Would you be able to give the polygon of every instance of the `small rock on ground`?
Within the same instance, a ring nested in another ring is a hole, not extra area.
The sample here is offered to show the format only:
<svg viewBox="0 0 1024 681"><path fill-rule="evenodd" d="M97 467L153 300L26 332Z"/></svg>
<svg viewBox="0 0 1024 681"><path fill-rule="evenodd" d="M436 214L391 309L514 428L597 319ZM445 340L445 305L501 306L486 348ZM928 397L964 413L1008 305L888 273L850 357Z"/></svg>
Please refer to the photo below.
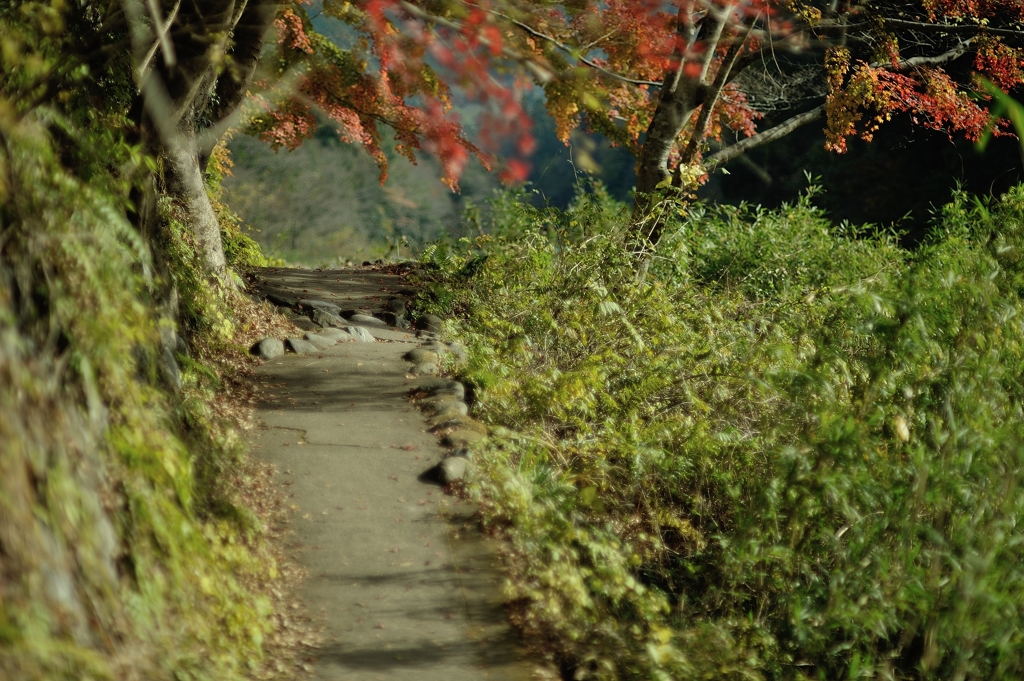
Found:
<svg viewBox="0 0 1024 681"><path fill-rule="evenodd" d="M316 353L319 349L315 344L303 339L288 337L285 342L286 349L291 351L298 355L311 354Z"/></svg>
<svg viewBox="0 0 1024 681"><path fill-rule="evenodd" d="M328 327L323 329L316 334L321 337L335 341L348 341L352 340L352 336L341 328Z"/></svg>
<svg viewBox="0 0 1024 681"><path fill-rule="evenodd" d="M444 357L448 351L447 345L438 341L431 341L420 345L418 349L433 352L439 357Z"/></svg>
<svg viewBox="0 0 1024 681"><path fill-rule="evenodd" d="M274 338L265 338L253 345L250 349L250 353L262 359L267 360L282 356L284 353L284 345L282 341Z"/></svg>
<svg viewBox="0 0 1024 681"><path fill-rule="evenodd" d="M394 327L398 325L399 316L389 311L380 311L373 314L374 318L378 319L388 326Z"/></svg>
<svg viewBox="0 0 1024 681"><path fill-rule="evenodd" d="M437 375L439 371L438 366L431 362L419 362L411 368L410 373L417 376L430 376Z"/></svg>
<svg viewBox="0 0 1024 681"><path fill-rule="evenodd" d="M345 329L355 340L362 342L375 342L375 339L371 333L365 328L357 326L346 326Z"/></svg>
<svg viewBox="0 0 1024 681"><path fill-rule="evenodd" d="M339 316L328 311L318 309L314 309L312 316L312 321L322 327L343 327L348 324Z"/></svg>
<svg viewBox="0 0 1024 681"><path fill-rule="evenodd" d="M454 456L444 459L439 465L438 476L441 482L445 485L464 480L468 480L472 477L473 469L473 464L466 458L459 456Z"/></svg>
<svg viewBox="0 0 1024 681"><path fill-rule="evenodd" d="M471 430L455 430L448 434L442 439L442 443L447 446L456 447L466 447L480 441L486 439L486 436L478 432Z"/></svg>
<svg viewBox="0 0 1024 681"><path fill-rule="evenodd" d="M341 309L338 305L321 300L305 299L300 299L297 304L301 307L316 310L322 310L337 316L341 316Z"/></svg>
<svg viewBox="0 0 1024 681"><path fill-rule="evenodd" d="M327 336L315 333L307 332L302 338L315 346L320 350L325 350L335 345L337 341L336 339L327 337Z"/></svg>
<svg viewBox="0 0 1024 681"><path fill-rule="evenodd" d="M458 397L453 394L443 393L424 398L418 401L417 403L421 408L426 409L430 408L434 405L451 402L460 401Z"/></svg>
<svg viewBox="0 0 1024 681"><path fill-rule="evenodd" d="M419 347L408 351L403 355L403 359L415 363L427 362L436 363L439 358L438 354L425 348Z"/></svg>
<svg viewBox="0 0 1024 681"><path fill-rule="evenodd" d="M467 416L455 416L448 418L435 418L430 421L431 431L435 432L443 429L464 430L470 430L478 432L485 436L489 433L487 427L482 423Z"/></svg>
<svg viewBox="0 0 1024 681"><path fill-rule="evenodd" d="M430 333L441 334L443 330L443 321L439 316L428 314L418 318L416 322L416 328Z"/></svg>
<svg viewBox="0 0 1024 681"><path fill-rule="evenodd" d="M465 389L463 385L457 381L445 378L434 379L423 381L412 388L412 392L425 392L433 396L446 395L453 395L459 399L464 399L465 395Z"/></svg>
<svg viewBox="0 0 1024 681"><path fill-rule="evenodd" d="M431 414L438 418L443 417L451 418L457 416L464 416L468 415L468 407L464 402L458 401L447 401L426 405L425 410L429 414Z"/></svg>
<svg viewBox="0 0 1024 681"><path fill-rule="evenodd" d="M385 322L373 316L360 313L351 315L348 319L349 323L381 327L386 326Z"/></svg>

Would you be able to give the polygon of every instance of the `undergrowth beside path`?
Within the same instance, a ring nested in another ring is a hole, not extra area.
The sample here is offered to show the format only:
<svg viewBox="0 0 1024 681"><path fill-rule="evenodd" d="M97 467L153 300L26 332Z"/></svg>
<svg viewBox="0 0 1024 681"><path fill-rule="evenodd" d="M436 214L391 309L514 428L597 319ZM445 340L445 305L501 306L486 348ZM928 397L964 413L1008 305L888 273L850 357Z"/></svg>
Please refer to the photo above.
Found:
<svg viewBox="0 0 1024 681"><path fill-rule="evenodd" d="M269 307L254 305L228 284L214 283L205 275L191 228L180 220L181 208L160 192L157 162L142 148L129 115L133 90L130 54L108 60L106 72L95 76L70 57L82 36L65 29L59 4L0 7L4 57L0 64L0 678L20 680L166 679L224 681L285 672L294 679L295 638L304 633L288 609L288 579L295 571L280 561L267 532L276 512L267 472L246 461L238 433L249 409L240 378L249 362L244 348L276 321ZM255 264L261 257L224 206L217 204L233 265ZM218 176L228 169L220 149L211 163L211 191L216 201Z"/></svg>
<svg viewBox="0 0 1024 681"><path fill-rule="evenodd" d="M937 213L931 239L910 253L890 234L831 224L808 197L779 210L694 206L677 219L655 254L645 278L636 277L625 243L626 210L602 194L582 195L568 211L536 210L507 197L496 204L491 235L430 249L423 259L436 270L432 311L459 316L452 329L472 350L465 376L475 397L474 411L496 431L479 453L487 521L504 529L514 548L512 592L520 625L577 679L1012 679L1024 676L1024 441L1022 357L1024 350L1024 188L986 204L959 194Z"/></svg>

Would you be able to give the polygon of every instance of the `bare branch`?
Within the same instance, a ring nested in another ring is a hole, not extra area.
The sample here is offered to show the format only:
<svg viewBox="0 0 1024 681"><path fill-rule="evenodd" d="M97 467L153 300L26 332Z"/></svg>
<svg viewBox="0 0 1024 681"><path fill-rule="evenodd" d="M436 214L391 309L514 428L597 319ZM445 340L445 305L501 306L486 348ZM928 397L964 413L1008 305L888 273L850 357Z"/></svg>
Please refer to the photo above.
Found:
<svg viewBox="0 0 1024 681"><path fill-rule="evenodd" d="M169 29L174 22L180 4L180 0L177 2L166 23L163 22L160 15L160 8L157 3L157 0L147 0L147 4L153 23L157 39L163 53L164 61L168 67L173 67L176 61L173 45L168 36Z"/></svg>
<svg viewBox="0 0 1024 681"><path fill-rule="evenodd" d="M825 110L825 105L823 104L811 110L795 116L776 126L730 146L704 159L704 167L710 173L732 160L753 149L781 138L789 134L796 129L823 117Z"/></svg>
<svg viewBox="0 0 1024 681"><path fill-rule="evenodd" d="M712 35L707 42L707 44L699 78L703 81L706 78L712 63L724 30L728 22L729 15L732 11L735 5L731 4L717 12L709 8L709 16L713 17L715 22Z"/></svg>
<svg viewBox="0 0 1024 681"><path fill-rule="evenodd" d="M824 115L825 105L823 104L806 112L797 115L778 125L719 151L704 159L704 164L709 173L738 157L753 149L786 136L795 129L819 119ZM914 57L900 61L896 67L887 63L877 63L870 65L876 68L911 68L916 66L942 64L955 60L966 53L974 39L971 38L960 43L953 48L939 55Z"/></svg>

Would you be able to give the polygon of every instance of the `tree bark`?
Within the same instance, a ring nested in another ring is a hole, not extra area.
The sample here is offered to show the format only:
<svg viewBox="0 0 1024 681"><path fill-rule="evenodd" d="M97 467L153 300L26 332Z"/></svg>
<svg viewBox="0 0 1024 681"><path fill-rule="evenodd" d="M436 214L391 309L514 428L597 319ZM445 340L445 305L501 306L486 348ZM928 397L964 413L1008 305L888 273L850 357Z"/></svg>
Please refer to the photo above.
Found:
<svg viewBox="0 0 1024 681"><path fill-rule="evenodd" d="M179 203L184 210L188 224L196 238L205 271L210 275L223 279L226 273L226 263L219 223L206 189L204 176L200 168L200 156L195 134L182 130L174 144L166 146L162 155L164 178L164 190Z"/></svg>
<svg viewBox="0 0 1024 681"><path fill-rule="evenodd" d="M226 264L219 224L205 187L204 170L210 152L223 132L219 125L237 110L243 99L254 72L265 36L274 18L276 7L270 0L216 0L200 3L184 2L177 6L165 35L154 35L144 26L137 31L136 53L151 52L147 45L154 41L169 44L151 66L140 63L141 130L149 135L145 146L160 160L163 173L163 191L180 205L185 213L188 226L195 234L203 265L207 274L225 282ZM229 58L229 68L221 72L216 55L224 50ZM203 123L211 113L216 117L208 135L203 133ZM153 27L158 30L161 24L160 18L149 16ZM141 5L132 5L135 17L141 17ZM230 47L227 42L232 34L234 39ZM215 92L224 99L212 98Z"/></svg>
<svg viewBox="0 0 1024 681"><path fill-rule="evenodd" d="M654 214L661 192L657 187L670 180L669 159L676 140L693 113L703 101L708 88L704 83L695 79L682 77L674 87L670 87L671 78L666 78L657 106L647 131L637 162L637 179L632 220L634 250L643 251L651 245L656 244L661 235L662 223Z"/></svg>
<svg viewBox="0 0 1024 681"><path fill-rule="evenodd" d="M668 162L678 136L696 109L708 100L711 88L703 81L727 17L726 12L713 19L709 12L708 20L698 28L692 24L691 8L683 4L678 11L677 44L673 57L674 64L666 73L663 79L658 103L645 136L637 162L637 180L631 225L633 250L644 261L648 249L660 239L663 223L655 210L661 196L660 186L670 180ZM699 77L687 76L685 70L687 53L704 30L709 28L715 37L707 49L707 54Z"/></svg>

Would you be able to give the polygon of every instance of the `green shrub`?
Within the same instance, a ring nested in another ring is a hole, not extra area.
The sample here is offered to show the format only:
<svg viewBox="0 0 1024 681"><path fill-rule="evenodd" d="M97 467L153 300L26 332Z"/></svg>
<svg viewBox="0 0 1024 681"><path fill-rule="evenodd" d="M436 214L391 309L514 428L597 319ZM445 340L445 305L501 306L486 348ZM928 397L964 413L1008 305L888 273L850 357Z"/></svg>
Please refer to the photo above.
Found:
<svg viewBox="0 0 1024 681"><path fill-rule="evenodd" d="M696 206L674 222L644 278L637 278L626 248L623 208L600 195L581 196L567 212L539 211L509 201L492 215L498 234L426 254L450 294L443 306L461 314L454 330L472 349L465 379L474 387L475 411L496 428L480 455L489 520L506 526L515 550L512 595L523 603L522 626L554 644L553 654L579 678L746 679L926 678L1018 678L1023 674L1024 492L1021 367L1024 331L1020 250L1024 242L1024 189L986 206L959 195L937 215L933 239L914 253L901 250L890 233L831 225L808 197L778 210Z"/></svg>

